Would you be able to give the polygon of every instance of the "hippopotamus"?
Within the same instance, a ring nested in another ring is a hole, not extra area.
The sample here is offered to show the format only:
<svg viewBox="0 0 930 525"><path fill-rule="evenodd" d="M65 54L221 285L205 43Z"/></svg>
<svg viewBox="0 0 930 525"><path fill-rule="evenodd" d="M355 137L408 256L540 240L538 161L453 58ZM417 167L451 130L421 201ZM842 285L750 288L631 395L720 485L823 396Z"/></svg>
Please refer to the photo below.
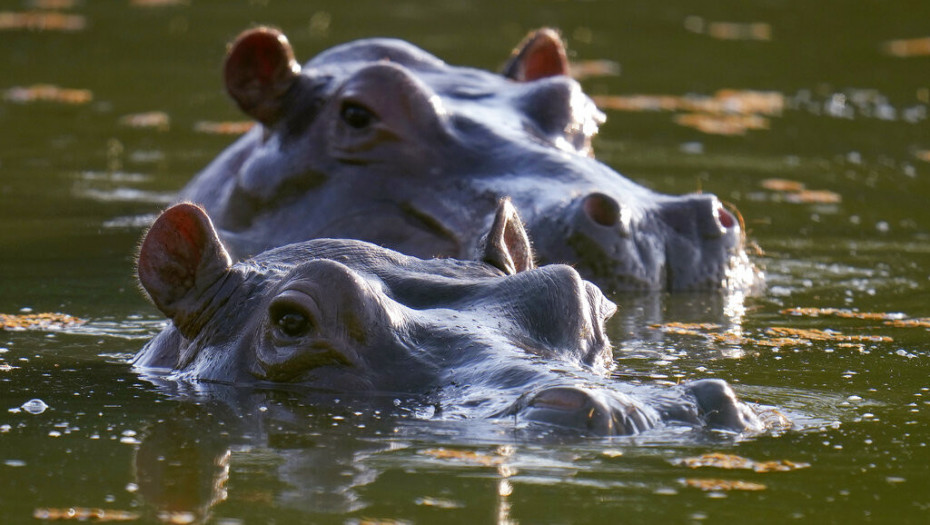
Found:
<svg viewBox="0 0 930 525"><path fill-rule="evenodd" d="M236 259L277 247L313 238L348 238L366 241L417 257L473 258L502 198L509 198L521 212L540 264L567 263L607 292L646 290L694 291L752 287L759 276L745 254L741 217L712 194L665 195L636 184L592 157L592 140L606 117L571 77L564 44L553 29L533 31L516 49L500 74L472 68L453 66L402 40L379 38L358 40L323 51L301 68L286 37L272 28L260 27L243 32L230 47L224 66L225 89L241 110L258 123L203 170L180 192L179 200L200 203L214 219L221 238Z"/></svg>
<svg viewBox="0 0 930 525"><path fill-rule="evenodd" d="M332 392L377 393L417 397L444 417L506 418L578 429L604 435L637 433L666 422L739 432L762 429L759 416L722 380L706 379L669 387L627 384L608 378L614 360L604 324L617 307L571 266L556 264L537 267L526 232L512 203L502 200L487 233L482 235L480 261L466 261L448 258L420 259L356 239L315 239L283 246L234 263L209 216L198 206L186 202L170 208L157 219L142 242L138 258L138 279L151 300L172 322L133 358L138 369L163 371L170 380L218 383L268 388L285 386Z"/></svg>

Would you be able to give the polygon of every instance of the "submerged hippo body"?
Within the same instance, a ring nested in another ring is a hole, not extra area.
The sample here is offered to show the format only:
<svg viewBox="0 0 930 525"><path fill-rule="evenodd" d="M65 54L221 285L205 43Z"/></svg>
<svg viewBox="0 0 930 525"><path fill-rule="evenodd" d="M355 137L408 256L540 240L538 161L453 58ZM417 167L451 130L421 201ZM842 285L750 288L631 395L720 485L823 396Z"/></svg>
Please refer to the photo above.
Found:
<svg viewBox="0 0 930 525"><path fill-rule="evenodd" d="M521 212L541 263L567 263L605 290L693 290L743 286L756 276L744 253L740 223L712 194L694 194L678 197L660 194L632 182L591 157L591 141L604 117L568 73L564 47L555 32L545 29L532 34L516 51L502 74L449 65L404 41L385 39L360 40L325 51L300 68L283 34L264 28L244 32L233 44L224 67L227 90L242 109L260 123L214 161L183 190L180 198L202 204L214 219L222 238L237 258L312 238L350 238L364 240L418 257L472 258L501 198L509 197Z"/></svg>
<svg viewBox="0 0 930 525"><path fill-rule="evenodd" d="M338 392L394 393L418 396L451 417L508 417L588 430L600 434L628 434L651 428L665 421L737 431L760 428L758 417L722 381L704 380L670 388L612 382L606 376L614 361L603 325L616 308L597 288L565 264L534 268L528 240L512 207L504 200L483 243L481 263L446 259L422 260L360 241L320 239L285 246L233 265L204 210L190 204L175 205L158 219L143 242L137 267L141 284L172 323L142 349L133 362L140 369L162 369L173 379L268 387L286 384Z"/></svg>

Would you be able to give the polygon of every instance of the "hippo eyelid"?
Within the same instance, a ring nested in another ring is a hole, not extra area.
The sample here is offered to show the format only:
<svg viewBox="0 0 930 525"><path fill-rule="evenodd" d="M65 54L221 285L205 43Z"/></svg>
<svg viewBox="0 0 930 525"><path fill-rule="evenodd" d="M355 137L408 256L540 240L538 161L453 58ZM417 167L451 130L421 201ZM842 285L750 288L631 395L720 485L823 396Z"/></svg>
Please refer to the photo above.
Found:
<svg viewBox="0 0 930 525"><path fill-rule="evenodd" d="M352 100L344 100L341 105L339 114L342 121L346 123L349 127L360 130L370 127L378 118L376 114L369 108L363 104Z"/></svg>
<svg viewBox="0 0 930 525"><path fill-rule="evenodd" d="M272 329L276 336L286 339L294 339L302 337L314 332L316 328L316 317L304 300L294 297L297 293L292 292L283 294L275 299L269 306L268 311Z"/></svg>

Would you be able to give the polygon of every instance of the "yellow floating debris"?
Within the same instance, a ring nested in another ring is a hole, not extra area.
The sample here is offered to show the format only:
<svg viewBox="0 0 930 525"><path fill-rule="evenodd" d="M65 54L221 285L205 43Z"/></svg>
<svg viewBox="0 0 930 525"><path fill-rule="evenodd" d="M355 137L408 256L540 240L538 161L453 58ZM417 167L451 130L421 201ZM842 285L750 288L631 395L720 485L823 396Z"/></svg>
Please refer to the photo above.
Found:
<svg viewBox="0 0 930 525"><path fill-rule="evenodd" d="M159 131L167 131L170 127L170 118L167 113L160 111L153 111L144 113L132 114L123 116L119 120L120 125L134 128L151 129L155 129Z"/></svg>
<svg viewBox="0 0 930 525"><path fill-rule="evenodd" d="M836 308L800 307L782 309L780 313L785 315L804 316L809 317L832 316L844 318L851 318L869 320L890 320L901 319L905 317L903 313L873 312L862 312L853 310Z"/></svg>
<svg viewBox="0 0 930 525"><path fill-rule="evenodd" d="M732 136L733 135L744 135L749 130L758 130L769 129L769 119L758 115L725 115L698 113L690 113L676 116L674 121L681 126L690 127L707 134Z"/></svg>
<svg viewBox="0 0 930 525"><path fill-rule="evenodd" d="M570 65L570 75L574 78L579 80L594 77L619 76L621 69L620 64L609 60L586 60L584 61L572 62Z"/></svg>
<svg viewBox="0 0 930 525"><path fill-rule="evenodd" d="M843 200L840 194L827 190L808 190L803 183L786 179L774 178L762 180L760 184L765 189L777 192L784 194L784 200L791 203L815 203L826 204L839 203Z"/></svg>
<svg viewBox="0 0 930 525"><path fill-rule="evenodd" d="M917 159L922 161L929 162L930 162L930 150L919 150L914 153L914 154Z"/></svg>
<svg viewBox="0 0 930 525"><path fill-rule="evenodd" d="M768 41L772 40L772 28L770 24L765 22L742 22L708 21L698 16L690 16L685 19L684 24L685 29L693 33L706 35L719 40Z"/></svg>
<svg viewBox="0 0 930 525"><path fill-rule="evenodd" d="M500 464L503 460L503 457L489 455L467 450L460 450L441 448L434 448L421 451L420 453L426 455L431 456L437 459L448 459L462 461L483 466L492 466Z"/></svg>
<svg viewBox="0 0 930 525"><path fill-rule="evenodd" d="M686 486L706 491L761 491L767 489L766 485L758 483L735 480L713 479L695 479L692 478L681 480Z"/></svg>
<svg viewBox="0 0 930 525"><path fill-rule="evenodd" d="M602 95L592 97L596 104L603 109L634 112L657 111L676 111L696 113L747 115L761 115L776 116L781 114L785 105L784 95L777 92L746 90L723 89L718 91L712 96L687 95L683 96L638 94L634 95Z"/></svg>
<svg viewBox="0 0 930 525"><path fill-rule="evenodd" d="M42 11L30 12L6 12L0 12L0 31L7 30L59 31L79 31L85 29L86 25L85 16Z"/></svg>
<svg viewBox="0 0 930 525"><path fill-rule="evenodd" d="M705 467L709 467L725 469L737 469L752 470L756 472L775 472L796 470L810 467L810 463L796 462L785 460L766 461L760 462L736 455L719 453L709 453L695 457L683 458L673 461L675 464L695 469Z"/></svg>
<svg viewBox="0 0 930 525"><path fill-rule="evenodd" d="M914 319L900 319L885 321L884 324L898 328L930 328L930 318L916 318Z"/></svg>
<svg viewBox="0 0 930 525"><path fill-rule="evenodd" d="M10 102L18 103L51 102L76 105L85 104L91 102L93 98L91 90L62 88L51 84L38 84L32 86L8 88L4 93L4 99Z"/></svg>
<svg viewBox="0 0 930 525"><path fill-rule="evenodd" d="M794 203L804 203L827 204L839 203L843 200L840 194L827 190L804 190L796 192L786 193L785 200Z"/></svg>
<svg viewBox="0 0 930 525"><path fill-rule="evenodd" d="M237 121L221 122L199 121L194 126L194 130L200 133L226 135L240 135L245 133L251 129L254 125L254 121Z"/></svg>
<svg viewBox="0 0 930 525"><path fill-rule="evenodd" d="M28 4L32 7L38 9L45 9L52 10L69 9L73 8L77 5L77 0L33 0Z"/></svg>
<svg viewBox="0 0 930 525"><path fill-rule="evenodd" d="M140 514L135 512L119 510L96 508L71 507L69 508L36 508L33 513L34 519L51 521L56 520L92 521L97 523L108 522L133 521L140 519Z"/></svg>
<svg viewBox="0 0 930 525"><path fill-rule="evenodd" d="M853 342L894 342L891 337L876 335L846 335L838 332L815 329L805 329L785 327L771 327L766 329L766 334L772 335L778 337L786 337L790 339L801 339L811 341L830 341Z"/></svg>
<svg viewBox="0 0 930 525"><path fill-rule="evenodd" d="M930 55L930 37L922 37L920 38L891 40L884 43L882 47L885 52L890 55L903 58L911 57L926 56Z"/></svg>
<svg viewBox="0 0 930 525"><path fill-rule="evenodd" d="M796 192L803 191L805 187L804 183L787 179L775 178L763 179L760 184L763 188L771 191L784 192Z"/></svg>
<svg viewBox="0 0 930 525"><path fill-rule="evenodd" d="M83 324L87 321L69 315L58 313L38 313L36 314L0 314L0 330L22 331L27 330L44 330L48 331L59 330L69 327Z"/></svg>
<svg viewBox="0 0 930 525"><path fill-rule="evenodd" d="M183 5L189 5L191 0L131 0L129 5L136 7L159 7Z"/></svg>
<svg viewBox="0 0 930 525"><path fill-rule="evenodd" d="M700 331L717 330L721 328L721 325L713 323L694 323L672 322L667 323L650 325L650 328L666 330L689 330Z"/></svg>

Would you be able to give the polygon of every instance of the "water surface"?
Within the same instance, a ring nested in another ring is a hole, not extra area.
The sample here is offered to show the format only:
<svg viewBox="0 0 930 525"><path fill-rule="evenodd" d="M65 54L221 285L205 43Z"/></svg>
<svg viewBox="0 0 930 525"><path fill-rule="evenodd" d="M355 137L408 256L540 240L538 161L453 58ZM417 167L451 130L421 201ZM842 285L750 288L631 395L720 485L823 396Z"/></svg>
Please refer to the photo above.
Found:
<svg viewBox="0 0 930 525"><path fill-rule="evenodd" d="M106 516L148 522L275 523L415 523L778 522L927 522L930 506L928 291L930 287L930 161L928 8L916 2L838 1L646 2L485 1L308 3L266 1L112 2L23 0L0 7L0 273L0 313L61 312L89 321L74 328L0 332L0 522L29 524L42 518ZM741 209L768 287L755 297L736 293L614 297L621 308L611 324L619 380L653 383L724 377L748 400L780 409L796 428L743 438L666 429L631 438L606 439L516 430L506 423L440 421L406 408L402 400L319 399L301 391L259 392L217 388L201 391L132 374L124 361L163 325L159 313L142 298L133 279L133 254L145 226L183 184L234 138L228 134L242 118L224 96L219 75L225 42L256 22L277 25L289 35L301 61L332 45L363 36L401 36L453 63L495 69L527 30L547 24L561 28L590 92L609 115L596 146L597 157L642 184L667 192L710 191ZM684 467L679 460L716 452L804 467L781 472Z"/></svg>

